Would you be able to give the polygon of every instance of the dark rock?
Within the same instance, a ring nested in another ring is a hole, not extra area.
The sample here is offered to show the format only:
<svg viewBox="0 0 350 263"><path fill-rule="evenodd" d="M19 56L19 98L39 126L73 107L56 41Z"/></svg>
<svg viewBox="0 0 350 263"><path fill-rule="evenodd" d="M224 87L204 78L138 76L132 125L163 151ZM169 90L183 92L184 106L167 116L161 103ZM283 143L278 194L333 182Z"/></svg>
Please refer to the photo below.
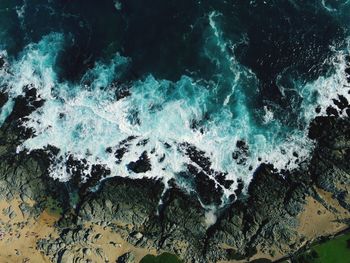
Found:
<svg viewBox="0 0 350 263"><path fill-rule="evenodd" d="M126 83L114 82L111 86L110 88L115 89L116 100L118 101L131 95L130 89L131 89L132 84L130 83Z"/></svg>
<svg viewBox="0 0 350 263"><path fill-rule="evenodd" d="M200 167L203 171L198 171L198 169L192 165L188 165L188 169L191 174L195 176L197 182L197 186L203 190L202 193L212 188L213 191L218 193L222 191L222 187L229 188L233 184L233 180L226 180L227 173L216 171L211 168L212 163L209 157L207 157L205 152L198 149L195 146L188 143L184 143L179 146L180 150L185 152L184 153L188 156L191 161ZM220 185L216 187L215 181L210 178L215 178ZM201 183L199 178L205 179L203 183ZM216 198L216 202L218 202L218 198ZM208 195L208 192L205 194Z"/></svg>
<svg viewBox="0 0 350 263"><path fill-rule="evenodd" d="M125 153L129 151L128 150L130 146L132 141L136 139L136 137L134 136L129 136L129 137L121 141L118 146L117 146L115 150L114 155L116 159L116 163L119 164L120 164ZM112 151L112 149L110 146L110 151Z"/></svg>
<svg viewBox="0 0 350 263"><path fill-rule="evenodd" d="M237 200L220 217L215 227L216 228L208 244L208 248L207 256L213 261L222 259L222 255L226 253L226 259L240 258L246 259L253 255L257 245L268 248L274 246L283 251L290 251L288 244L298 240L298 233L296 232L297 220L295 216L302 211L304 204L305 197L308 193L307 187L311 180L309 174L309 179L299 179L308 176L304 174L292 173L282 175L274 172L272 165L262 165L256 172L253 179L248 188L248 196ZM222 243L226 244L233 249L229 251L224 251L216 245Z"/></svg>
<svg viewBox="0 0 350 263"><path fill-rule="evenodd" d="M221 186L217 184L216 183L216 182L205 173L203 171L199 171L197 168L192 165L188 165L188 170L190 174L194 176L195 188L195 190L202 202L207 205L214 204L218 205L221 204L221 199L223 194L223 190Z"/></svg>
<svg viewBox="0 0 350 263"><path fill-rule="evenodd" d="M350 108L347 108L346 111L347 116L350 117Z"/></svg>
<svg viewBox="0 0 350 263"><path fill-rule="evenodd" d="M159 163L162 163L165 159L165 154L164 154L159 158L158 162L159 160Z"/></svg>
<svg viewBox="0 0 350 263"><path fill-rule="evenodd" d="M114 154L116 159L116 163L119 164L120 164L124 155L128 150L128 148L126 147L121 147L123 148L118 148L115 152Z"/></svg>
<svg viewBox="0 0 350 263"><path fill-rule="evenodd" d="M98 185L101 180L102 179L110 175L111 171L107 168L101 165L92 165L91 167L91 171L88 175L84 177L80 174L79 173L78 178L76 174L74 177L74 181L73 179L72 182L76 183L78 190L80 198L84 198L84 196L88 193L89 189L94 187ZM83 170L80 171L83 172Z"/></svg>
<svg viewBox="0 0 350 263"><path fill-rule="evenodd" d="M249 262L254 263L269 263L274 262L269 259L263 258L260 259L256 259Z"/></svg>
<svg viewBox="0 0 350 263"><path fill-rule="evenodd" d="M319 116L314 119L310 125L309 130L309 134L308 134L311 139L314 139L319 140L323 137L327 135L327 131L331 130L333 127L336 120L334 117L329 117Z"/></svg>
<svg viewBox="0 0 350 263"><path fill-rule="evenodd" d="M78 188L82 185L85 180L85 172L88 171L89 167L86 160L84 159L76 159L73 155L69 155L67 159L66 164L66 172L71 175L71 184Z"/></svg>
<svg viewBox="0 0 350 263"><path fill-rule="evenodd" d="M26 95L17 97L14 101L14 105L13 109L11 113L7 118L3 126L7 129L11 128L12 129L16 129L21 135L21 137L26 138L33 136L33 131L26 129L21 126L22 120L23 119L44 104L44 100L37 97L36 90L33 86L28 86L24 88L25 94Z"/></svg>
<svg viewBox="0 0 350 263"><path fill-rule="evenodd" d="M158 205L163 189L163 185L159 182L147 179L137 180L128 179L113 177L102 182L97 192L91 193L88 194L77 212L78 213L79 221L92 221L96 222L103 221L118 221L127 224L132 224L135 229L141 228L143 223L149 220L150 217L156 214ZM114 206L107 208L106 203L107 199Z"/></svg>
<svg viewBox="0 0 350 263"><path fill-rule="evenodd" d="M241 195L244 188L244 181L243 183L242 179L238 179L238 186L236 190L235 191L236 196L239 197Z"/></svg>
<svg viewBox="0 0 350 263"><path fill-rule="evenodd" d="M64 209L66 209L69 205L67 201L68 196L67 189L63 186L64 184L55 180L48 175L47 170L49 163L46 155L42 152L34 151L29 154L23 152L19 153L15 152L17 143L13 144L13 138L16 139L21 136L12 134L8 132L4 133L3 131L4 127L0 128L0 148L6 147L6 151L2 152L0 150L0 181L4 183L0 185L0 191L3 198L12 198L15 196L19 195L23 201L29 199L37 201L36 205L30 208L23 204L20 205L21 211L26 214L36 215L45 209L51 206L52 200ZM17 130L12 130L13 134L17 132Z"/></svg>
<svg viewBox="0 0 350 263"><path fill-rule="evenodd" d="M8 95L6 93L0 92L0 111L1 109L8 100Z"/></svg>
<svg viewBox="0 0 350 263"><path fill-rule="evenodd" d="M4 57L1 55L0 56L0 71L2 69L6 62Z"/></svg>
<svg viewBox="0 0 350 263"><path fill-rule="evenodd" d="M121 256L117 259L117 263L133 263L135 262L135 258L134 254L130 253L132 252L127 252L129 253L126 253Z"/></svg>
<svg viewBox="0 0 350 263"><path fill-rule="evenodd" d="M334 104L341 110L343 110L348 107L349 107L349 105L348 101L344 96L340 95L338 95L338 99L333 99Z"/></svg>
<svg viewBox="0 0 350 263"><path fill-rule="evenodd" d="M219 172L215 173L215 178L217 182L221 184L221 185L227 189L229 189L232 185L235 182L232 180L228 180L226 179L227 173L226 173Z"/></svg>
<svg viewBox="0 0 350 263"><path fill-rule="evenodd" d="M232 153L232 157L234 161L235 160L237 164L242 165L243 165L246 163L248 156L249 152L249 148L245 141L241 140L238 140L236 144L236 150Z"/></svg>
<svg viewBox="0 0 350 263"><path fill-rule="evenodd" d="M205 156L205 152L198 149L194 146L188 143L184 143L180 145L180 148L184 150L186 155L190 158L191 161L195 163L205 171L205 172L210 173L211 162L209 157Z"/></svg>
<svg viewBox="0 0 350 263"><path fill-rule="evenodd" d="M284 254L289 254L294 252L301 239L296 230L298 225L297 216L304 208L305 196L314 195L314 185L331 193L345 209L350 209L349 187L350 183L350 126L349 119L332 117L317 117L310 126L309 136L316 141L316 147L309 167L294 171L276 172L272 165L262 164L257 170L249 187L247 195L243 194L244 185L242 180L238 180L238 188L232 198L236 201L215 211L218 221L208 220L208 212L201 205L199 200L208 205L220 205L224 187L229 188L233 182L226 179L226 174L211 169L211 162L206 153L189 144L179 146L180 150L189 157L191 162L185 175L189 182L188 193L180 190L174 181L168 183L170 187L164 194L164 185L160 182L146 179L138 180L119 178L108 178L101 182L98 189L93 192L88 189L98 185L101 179L108 176L110 172L102 166L96 165L91 167L91 174L83 180L85 170L89 168L86 160L78 160L69 155L67 162L67 170L73 175L70 183L60 183L47 175L50 157L60 150L50 146L44 151L35 151L30 154L16 152L16 146L25 137L17 128L19 118L24 118L39 106L36 91L29 87L24 96L15 102L15 111L6 121L6 125L0 128L0 193L3 198L14 197L19 191L23 197L37 201L33 208L19 207L27 213L38 214L44 210L50 196L64 208L64 217L60 221L57 228L60 234L58 238L38 242L38 248L56 260L79 260L79 256L73 253L68 244L86 242L94 242L96 235L80 227L87 222L94 223L104 227L110 224L125 239L134 245L140 247L169 251L180 256L186 262L213 262L237 258L246 259L255 254L257 246L269 253L272 246ZM148 152L144 152L137 161L130 163L128 168L136 172L144 172L151 169L148 158ZM116 147L110 147L105 150L121 160L125 152L119 150L127 147L135 137L124 140ZM249 154L249 149L245 142L237 141L237 161ZM69 195L73 191L80 191L81 196L75 209L70 208ZM344 107L346 101L340 97L336 101L337 107ZM138 142L140 146L147 144L145 140ZM103 256L103 251L97 250L96 254ZM13 212L8 209L8 216ZM223 248L223 243L230 248Z"/></svg>
<svg viewBox="0 0 350 263"><path fill-rule="evenodd" d="M330 116L334 116L338 117L339 115L338 111L333 107L332 106L328 106L326 110L327 115Z"/></svg>
<svg viewBox="0 0 350 263"><path fill-rule="evenodd" d="M317 186L329 192L333 193L343 207L349 210L350 208L350 201L346 196L347 191L349 191L350 179L350 163L344 160L350 160L350 123L349 119L333 119L329 120L325 120L319 121L314 125L318 126L318 132L316 132L318 141L310 166L310 171Z"/></svg>
<svg viewBox="0 0 350 263"><path fill-rule="evenodd" d="M165 142L164 145L166 149L170 149L172 147L169 143Z"/></svg>
<svg viewBox="0 0 350 263"><path fill-rule="evenodd" d="M192 197L189 195L174 187L173 189L169 190L164 198L164 204L158 216L147 222L144 234L150 239L153 239L158 248L162 250L168 251L177 255L186 262L204 262L202 252L204 248L204 241L206 237L206 232L207 226L205 222L205 211L197 200L197 198Z"/></svg>
<svg viewBox="0 0 350 263"><path fill-rule="evenodd" d="M60 251L60 254L59 254L57 262L74 262L75 260L75 255L72 250L71 252L69 249L64 249L66 250Z"/></svg>
<svg viewBox="0 0 350 263"><path fill-rule="evenodd" d="M144 151L136 162L131 162L127 165L128 169L136 173L144 173L151 170L151 165L150 160L148 156L146 151Z"/></svg>

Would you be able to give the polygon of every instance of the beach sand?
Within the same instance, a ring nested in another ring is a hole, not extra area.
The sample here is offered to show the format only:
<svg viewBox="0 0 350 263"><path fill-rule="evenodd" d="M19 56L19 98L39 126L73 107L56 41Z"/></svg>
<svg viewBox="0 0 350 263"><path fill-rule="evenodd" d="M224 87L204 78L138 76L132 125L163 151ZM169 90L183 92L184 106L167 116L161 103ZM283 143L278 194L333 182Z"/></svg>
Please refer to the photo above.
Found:
<svg viewBox="0 0 350 263"><path fill-rule="evenodd" d="M23 213L20 208L23 203L18 197L10 201L4 200L0 201L0 263L22 263L27 262L40 263L51 262L49 258L42 252L37 249L37 241L41 239L46 239L50 237L54 239L58 237L58 232L55 224L59 218L58 214L51 213L49 209L45 210L36 218L32 217L29 213ZM99 253L103 253L103 258L107 259L111 262L116 262L117 258L125 253L132 251L135 257L135 262L139 262L146 254L159 254L154 250L137 248L126 242L122 239L120 235L108 227L102 227L93 223L87 223L84 228L92 230L92 235L101 236L92 243L84 244L77 243L71 244L69 249L71 253L77 255L81 254L81 258L86 262L102 262ZM29 207L33 206L35 202L29 201L24 204Z"/></svg>

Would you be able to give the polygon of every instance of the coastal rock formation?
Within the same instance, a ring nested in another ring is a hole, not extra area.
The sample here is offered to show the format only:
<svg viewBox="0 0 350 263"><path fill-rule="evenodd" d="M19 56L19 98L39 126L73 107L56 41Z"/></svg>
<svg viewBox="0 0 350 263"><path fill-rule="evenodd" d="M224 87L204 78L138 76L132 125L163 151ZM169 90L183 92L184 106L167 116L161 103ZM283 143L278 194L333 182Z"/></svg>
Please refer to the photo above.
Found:
<svg viewBox="0 0 350 263"><path fill-rule="evenodd" d="M0 1L0 262L139 262L146 254L151 256L175 254L185 263L267 262L292 258L316 241L347 229L350 222L350 47L349 15L350 1L264 1L115 0L97 1L41 1Z"/></svg>
<svg viewBox="0 0 350 263"><path fill-rule="evenodd" d="M310 128L310 137L316 140L317 144L310 164L302 163L299 170L277 173L271 164L264 164L256 171L246 194L240 194L238 200L218 210L211 211L203 208L194 194L185 192L173 182L167 190L162 182L148 179L136 180L118 177L106 179L97 185L89 185L84 192L73 188L87 184L74 182L61 183L46 175L50 152L16 153L16 147L23 137L30 136L30 132L18 127L18 121L29 113L31 101L35 96L35 92L29 90L24 97L16 101L14 110L0 130L0 158L1 194L7 201L19 196L23 213L35 218L39 217L52 201L62 209L55 227L58 236L51 235L37 241L37 249L54 262L83 262L89 258L98 258L106 260L116 255L108 250L116 246L116 242L108 238L108 247L99 250L95 245L100 240L106 241L102 233L113 233L112 237L128 244L130 251L140 249L144 251L168 251L176 254L186 262L215 262L221 260L246 261L260 258L275 259L294 253L307 242L318 237L317 233L311 238L298 231L301 223L300 215L307 209L307 199L312 198L334 216L343 228L350 217L339 213L350 210L349 186L350 180L350 167L348 162L350 151L350 122L348 118L326 117L316 118ZM119 262L132 262L132 256L119 254ZM330 194L332 199L325 199L319 194L321 190ZM35 204L29 208L25 203L32 199ZM72 191L77 193L76 200L72 200ZM319 211L311 216L315 217L322 216Z"/></svg>

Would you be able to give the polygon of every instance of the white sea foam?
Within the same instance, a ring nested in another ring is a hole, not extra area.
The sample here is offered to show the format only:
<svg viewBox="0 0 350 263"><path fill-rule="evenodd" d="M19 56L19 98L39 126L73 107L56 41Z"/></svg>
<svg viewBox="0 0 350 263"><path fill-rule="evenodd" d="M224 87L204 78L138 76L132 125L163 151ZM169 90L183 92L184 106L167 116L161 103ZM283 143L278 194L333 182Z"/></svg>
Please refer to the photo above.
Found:
<svg viewBox="0 0 350 263"><path fill-rule="evenodd" d="M346 56L350 50L350 39L348 39L346 49L338 52L331 60L332 67L332 71L325 76L320 76L316 81L308 83L300 90L300 94L303 99L303 102L301 106L302 111L301 111L307 121L311 121L315 117L316 113L312 109L316 106L320 106L320 113L317 115L326 115L326 110L328 106L332 106L337 108L333 100L338 98L338 94L344 97L350 102L349 85L345 72L346 67L348 67L346 60L345 61ZM341 112L340 115L344 116L346 112Z"/></svg>
<svg viewBox="0 0 350 263"><path fill-rule="evenodd" d="M114 90L107 87L119 78L130 63L129 59L117 54L109 64L97 63L94 68L86 73L79 85L68 82L59 82L55 72L55 62L64 42L64 36L60 34L51 34L38 43L29 45L22 53L19 60L12 60L9 73L1 72L0 82L12 98L22 95L24 86L31 85L37 89L39 97L45 100L44 105L32 113L23 125L35 131L35 136L23 142L18 149L28 151L43 149L49 145L56 147L60 150L51 167L51 176L64 181L69 180L71 175L67 172L65 162L70 154L78 159L86 159L90 167L84 172L88 177L92 164L100 164L111 170L111 176L159 178L165 182L186 170L186 164L191 163L196 166L183 152L179 151L179 144L187 142L205 152L212 162L212 168L218 171L227 172L227 179L234 179L235 182L230 189L224 189L227 196L236 190L238 177L248 185L256 168L263 162L270 162L278 169L293 169L298 167L298 163L308 159L314 143L307 138L307 125L301 130L286 130L271 110L265 110L265 116L259 124L253 117L251 110L247 105L247 100L244 90L246 83L254 84L256 80L252 73L238 64L229 54L214 19L217 15L213 15L210 26L214 32L215 39L208 39L208 43L219 46L220 66L225 65L229 79L222 87L219 83L215 89L210 89L202 82L197 82L185 75L176 82L157 79L151 75L132 83L129 97L117 100ZM314 105L320 105L322 109L320 114L324 114L326 108L337 94L342 94L349 99L349 95L342 89L345 79L343 53L334 60L334 72L311 83L297 89L304 99L300 111L300 118L308 124L315 116ZM128 170L128 164L138 159L145 150L149 155L152 170L138 174ZM245 164L237 164L232 158L238 140L245 140L249 146L249 152ZM129 136L136 137L129 142L129 148L119 164L114 156L105 150L109 147L114 149ZM203 122L202 131L191 127L193 120L203 121L207 112L211 113L210 119ZM11 101L1 110L0 121L5 119L10 112L13 105ZM219 107L213 96L222 95ZM206 54L210 56L215 51L212 47ZM143 140L149 140L145 145L139 145ZM208 214L208 224L214 219Z"/></svg>

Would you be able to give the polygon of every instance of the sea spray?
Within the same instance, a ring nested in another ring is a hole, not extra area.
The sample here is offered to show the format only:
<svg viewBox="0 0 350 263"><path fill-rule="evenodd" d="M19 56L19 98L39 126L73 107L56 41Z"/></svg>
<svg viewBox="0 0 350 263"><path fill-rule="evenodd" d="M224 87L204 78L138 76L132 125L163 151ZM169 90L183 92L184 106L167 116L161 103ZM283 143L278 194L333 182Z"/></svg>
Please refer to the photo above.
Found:
<svg viewBox="0 0 350 263"><path fill-rule="evenodd" d="M92 164L101 164L112 171L110 176L127 176L133 178L147 177L168 180L187 170L187 164L193 164L200 169L178 146L183 143L189 143L202 151L210 160L212 169L225 173L226 178L235 182L240 179L248 184L255 169L263 162L272 163L278 169L296 169L301 161L307 160L313 144L307 137L307 124L303 129L283 130L278 121L270 116L266 123L266 114L262 122L257 124L252 120L249 110L239 98L235 102L240 106L238 113L221 106L214 109L210 104L213 94L208 88L186 76L175 82L164 80L158 80L151 76L133 82L130 91L131 95L120 100L116 99L114 90L108 87L118 80L128 66L129 60L117 54L111 62L105 65L98 62L95 67L85 74L80 84L58 81L55 72L55 61L59 47L63 44L61 35L51 34L38 43L27 47L18 62L12 61L11 68L12 76L5 76L1 82L7 81L8 93L15 97L23 93L22 87L33 85L38 91L40 98L45 100L44 105L33 112L22 125L34 131L34 136L23 142L21 149L28 151L43 149L50 145L60 150L51 167L51 175L63 181L69 180L70 176L65 168L65 162L69 156L87 160L86 176L90 176ZM344 69L339 63L339 68L327 78L322 77L300 89L305 100L301 109L301 117L308 123L317 114L313 111L316 105L322 105L322 110L332 101L328 92L323 93L321 87L326 83L334 83L338 86L342 74L338 73ZM143 152L147 152L151 169L142 173L136 173L128 168L129 164L139 159ZM240 163L235 162L231 155L237 150L237 141L245 141L248 146L246 160ZM116 156L108 152L108 148L116 149L124 139L134 137L128 144L128 148L120 162L116 162ZM306 95L314 89L318 91L317 99L310 104ZM224 191L227 196L233 193L237 186L236 183ZM211 118L204 119L208 108L212 108ZM193 128L193 121L201 122L200 127ZM55 47L51 53L47 53L48 47ZM232 96L240 96L239 91Z"/></svg>
<svg viewBox="0 0 350 263"><path fill-rule="evenodd" d="M211 6L187 28L182 40L189 39L192 33L196 35L195 49L185 54L192 59L197 58L195 67L186 66L188 62L178 51L176 59L181 65L169 62L169 70L164 70L163 57L159 58L153 52L153 45L142 46L142 50L130 51L128 46L120 46L123 41L118 39L108 45L108 56L98 56L100 48L96 48L90 55L88 45L100 47L98 37L91 42L92 28L89 22L64 12L63 16L78 22L79 34L75 35L61 27L44 28L41 37L31 37L26 15L29 7L26 3L14 9L25 32L25 45L16 55L3 53L7 60L6 69L0 70L0 89L10 97L0 111L0 124L4 123L11 113L16 97L25 95L25 90L36 89L37 99L45 103L22 121L20 125L34 132L33 136L23 141L17 148L18 152L39 150L56 149L51 161L50 175L62 181L70 180L78 168L72 164L81 162L82 181L86 181L99 171L106 178L115 176L128 177L135 179L144 177L162 180L167 187L174 182L182 188L198 195L200 203L208 208L207 223L212 224L215 218L215 206L234 200L240 182L247 188L257 168L263 163L272 163L277 170L297 169L300 164L309 160L314 144L308 137L308 125L318 115L326 115L328 106L336 106L334 100L340 95L349 100L345 70L349 47L338 43L328 50L328 41L317 46L310 40L312 50L294 50L295 54L311 54L306 62L320 64L325 66L315 78L312 70L319 65L310 65L309 71L299 75L297 70L288 67L277 71L279 61L289 59L279 45L273 46L280 54L276 61L272 60L263 69L255 67L254 55L258 56L261 50L241 49L252 42L252 37L242 18L236 17L237 24L232 25L234 31L241 25L244 30L232 33L228 28L227 15L225 8L220 11ZM131 8L128 3L120 0L120 5L112 10L124 19ZM341 7L331 7L323 0L322 10L328 13L343 12ZM66 74L77 59L79 69L73 78L65 78ZM243 61L244 52L252 52L253 61ZM39 9L51 10L56 18L61 14L43 4ZM153 54L152 60L141 62L146 57L144 49ZM220 195L221 203L215 198L204 198L202 192L208 195ZM251 1L248 11L258 5L258 1ZM293 12L301 12L297 0ZM142 38L135 34L135 39L144 43ZM0 47L7 48L8 44L0 42ZM155 70L156 60L161 70ZM164 48L157 42L153 44L161 47L159 52ZM274 5L269 3L263 6L269 8ZM143 70L144 64L152 70ZM274 59L272 52L267 58ZM132 20L126 22L128 29ZM280 42L295 40L289 38Z"/></svg>

